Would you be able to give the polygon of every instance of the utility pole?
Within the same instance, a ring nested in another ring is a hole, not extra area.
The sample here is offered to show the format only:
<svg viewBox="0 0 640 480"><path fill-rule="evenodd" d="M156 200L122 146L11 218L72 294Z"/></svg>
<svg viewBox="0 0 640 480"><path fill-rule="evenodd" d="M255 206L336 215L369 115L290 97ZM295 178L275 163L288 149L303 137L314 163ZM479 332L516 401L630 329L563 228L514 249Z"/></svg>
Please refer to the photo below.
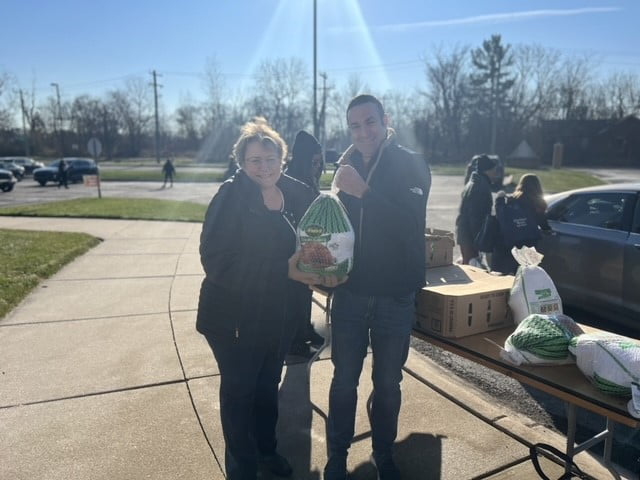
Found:
<svg viewBox="0 0 640 480"><path fill-rule="evenodd" d="M158 99L157 90L158 86L162 86L157 84L157 77L158 75L155 70L152 71L153 81L154 96L155 116L155 153L156 161L159 165L160 161L159 146L159 128L158 105Z"/></svg>
<svg viewBox="0 0 640 480"><path fill-rule="evenodd" d="M57 103L58 123L57 121L58 128L60 147L60 157L63 158L64 156L64 137L62 121L62 115L60 98L59 85L58 83L52 82L51 84L56 90Z"/></svg>
<svg viewBox="0 0 640 480"><path fill-rule="evenodd" d="M326 83L327 81L327 75L325 71L319 74L323 79L322 96L322 102L319 117L319 123L320 137L318 138L324 150L326 147L326 131L325 127L326 113L326 108L327 96L328 90L332 87L327 87Z"/></svg>
<svg viewBox="0 0 640 480"><path fill-rule="evenodd" d="M319 135L319 128L317 110L317 0L313 0L313 121L314 135L317 139Z"/></svg>
<svg viewBox="0 0 640 480"><path fill-rule="evenodd" d="M25 113L26 109L25 108L23 93L22 89L19 90L20 95L20 99L22 118L23 135L24 139L25 152L25 156L30 156L30 140L27 134L26 122Z"/></svg>

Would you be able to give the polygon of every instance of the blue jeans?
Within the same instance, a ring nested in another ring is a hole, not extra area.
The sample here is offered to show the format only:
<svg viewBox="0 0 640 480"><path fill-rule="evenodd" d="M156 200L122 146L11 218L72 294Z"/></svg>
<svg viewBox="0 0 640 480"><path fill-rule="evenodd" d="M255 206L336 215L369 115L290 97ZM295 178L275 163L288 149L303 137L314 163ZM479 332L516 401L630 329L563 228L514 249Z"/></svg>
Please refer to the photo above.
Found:
<svg viewBox="0 0 640 480"><path fill-rule="evenodd" d="M330 389L328 431L330 455L346 456L354 435L358 383L370 340L373 354L373 395L370 419L371 423L373 452L383 455L390 454L397 434L397 426L401 400L400 383L402 379L402 368L407 359L411 332L415 319L415 293L397 297L376 296L372 297L359 296L339 288L334 294L332 310L332 361L334 365L334 373Z"/></svg>

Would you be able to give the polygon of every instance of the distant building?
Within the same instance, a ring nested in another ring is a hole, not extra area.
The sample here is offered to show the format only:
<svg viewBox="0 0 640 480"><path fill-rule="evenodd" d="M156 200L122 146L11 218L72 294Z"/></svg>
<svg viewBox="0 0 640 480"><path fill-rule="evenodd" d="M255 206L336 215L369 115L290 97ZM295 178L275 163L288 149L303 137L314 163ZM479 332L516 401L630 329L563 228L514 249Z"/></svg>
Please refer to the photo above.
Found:
<svg viewBox="0 0 640 480"><path fill-rule="evenodd" d="M522 168L532 168L536 169L540 167L540 159L536 153L533 150L526 140L522 140L513 152L507 156L507 165Z"/></svg>
<svg viewBox="0 0 640 480"><path fill-rule="evenodd" d="M548 120L542 122L542 138L543 150L542 157L547 164L551 162L554 144L558 142L564 145L563 160L563 165L626 166L640 167L640 119L633 115L616 120Z"/></svg>

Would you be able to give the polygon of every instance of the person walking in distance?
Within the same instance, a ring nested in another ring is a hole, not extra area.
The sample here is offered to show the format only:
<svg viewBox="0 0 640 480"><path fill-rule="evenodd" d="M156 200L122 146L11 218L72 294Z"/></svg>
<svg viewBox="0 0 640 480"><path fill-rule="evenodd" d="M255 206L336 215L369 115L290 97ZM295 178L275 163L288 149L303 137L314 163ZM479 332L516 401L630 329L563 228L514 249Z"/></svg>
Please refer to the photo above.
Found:
<svg viewBox="0 0 640 480"><path fill-rule="evenodd" d="M64 186L68 190L68 163L63 157L58 164L58 170L57 174L58 178L58 188Z"/></svg>
<svg viewBox="0 0 640 480"><path fill-rule="evenodd" d="M168 181L170 182L170 187L173 187L173 181L175 173L175 168L173 164L172 160L169 156L163 165L162 169L164 176L164 182L162 188L165 188Z"/></svg>
<svg viewBox="0 0 640 480"><path fill-rule="evenodd" d="M388 127L388 118L380 101L372 95L359 95L351 100L346 111L347 123L353 143L340 159L334 182L355 231L354 266L347 281L335 289L332 308L332 359L334 371L330 389L328 424L329 457L324 472L324 480L343 480L347 478L347 458L354 434L359 379L369 344L373 353L373 389L370 419L372 434L372 458L381 480L398 480L401 474L392 457L401 403L402 368L408 356L411 330L415 320L415 294L425 283L425 247L424 238L427 200L430 188L428 169L422 159L396 143L394 131Z"/></svg>

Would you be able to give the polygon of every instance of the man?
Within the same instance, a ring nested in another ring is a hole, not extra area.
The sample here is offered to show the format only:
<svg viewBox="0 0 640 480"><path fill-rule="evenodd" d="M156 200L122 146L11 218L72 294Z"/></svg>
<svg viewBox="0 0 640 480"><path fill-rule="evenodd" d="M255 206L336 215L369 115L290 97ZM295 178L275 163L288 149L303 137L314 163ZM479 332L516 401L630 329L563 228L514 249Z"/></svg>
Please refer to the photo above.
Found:
<svg viewBox="0 0 640 480"><path fill-rule="evenodd" d="M387 128L388 118L379 99L370 95L359 95L352 100L347 109L347 121L353 143L342 156L334 181L355 231L354 266L346 282L335 290L332 308L332 358L334 373L330 391L328 428L329 458L324 471L324 480L343 480L347 478L347 456L354 434L358 383L370 338L373 355L373 393L370 419L372 431L373 460L381 480L399 479L400 475L392 456L401 402L401 370L407 358L411 333L415 315L415 292L424 285L425 269L425 246L424 239L426 206L430 185L429 169L415 154L394 143L394 130Z"/></svg>
<svg viewBox="0 0 640 480"><path fill-rule="evenodd" d="M461 250L463 264L469 264L472 259L479 257L480 253L475 244L475 239L481 229L486 216L491 213L493 202L491 190L491 184L498 175L497 162L486 154L474 156L471 163L476 166L462 192L458 216L456 220L456 238Z"/></svg>
<svg viewBox="0 0 640 480"><path fill-rule="evenodd" d="M175 168L172 161L170 157L168 157L163 166L162 169L164 176L164 182L162 188L165 188L168 181L170 182L170 187L173 187L173 179L175 172Z"/></svg>
<svg viewBox="0 0 640 480"><path fill-rule="evenodd" d="M64 186L68 190L68 163L63 157L58 164L58 188Z"/></svg>

